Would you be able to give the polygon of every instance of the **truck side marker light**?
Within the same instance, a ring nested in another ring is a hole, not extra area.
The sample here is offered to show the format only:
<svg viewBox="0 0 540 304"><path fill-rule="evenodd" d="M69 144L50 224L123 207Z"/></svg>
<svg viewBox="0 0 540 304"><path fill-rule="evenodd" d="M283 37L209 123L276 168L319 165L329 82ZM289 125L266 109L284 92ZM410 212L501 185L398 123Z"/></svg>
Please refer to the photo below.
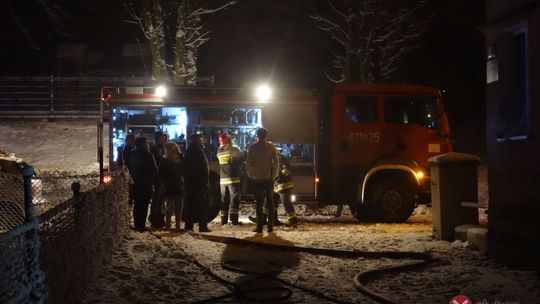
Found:
<svg viewBox="0 0 540 304"><path fill-rule="evenodd" d="M441 151L441 149L440 144L428 144L428 153L440 153Z"/></svg>

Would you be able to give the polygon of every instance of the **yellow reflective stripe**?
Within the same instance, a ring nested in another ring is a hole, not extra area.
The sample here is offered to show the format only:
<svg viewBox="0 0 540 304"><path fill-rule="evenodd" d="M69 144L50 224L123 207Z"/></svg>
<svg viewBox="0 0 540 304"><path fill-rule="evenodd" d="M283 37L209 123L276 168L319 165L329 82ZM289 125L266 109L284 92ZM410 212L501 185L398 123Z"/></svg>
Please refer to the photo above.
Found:
<svg viewBox="0 0 540 304"><path fill-rule="evenodd" d="M233 178L220 178L220 185L227 185L240 183L240 179L239 177L235 177Z"/></svg>
<svg viewBox="0 0 540 304"><path fill-rule="evenodd" d="M223 217L227 217L228 216L228 212L226 211L222 211L221 209L220 214L220 216Z"/></svg>
<svg viewBox="0 0 540 304"><path fill-rule="evenodd" d="M274 188L274 192L280 192L286 189L289 189L294 188L294 183L292 182L287 182L285 183L276 185Z"/></svg>
<svg viewBox="0 0 540 304"><path fill-rule="evenodd" d="M237 214L239 213L239 209L237 208L230 208L229 211L230 214Z"/></svg>
<svg viewBox="0 0 540 304"><path fill-rule="evenodd" d="M232 162L232 155L229 153L219 153L217 156L220 164L228 164Z"/></svg>

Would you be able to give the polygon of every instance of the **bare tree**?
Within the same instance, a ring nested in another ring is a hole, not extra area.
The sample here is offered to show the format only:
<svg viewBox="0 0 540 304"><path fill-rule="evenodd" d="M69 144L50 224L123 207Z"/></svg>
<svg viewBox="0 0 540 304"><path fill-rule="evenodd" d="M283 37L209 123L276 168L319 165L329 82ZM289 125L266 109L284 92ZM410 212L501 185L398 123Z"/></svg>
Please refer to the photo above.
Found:
<svg viewBox="0 0 540 304"><path fill-rule="evenodd" d="M125 21L137 24L144 35L149 40L153 64L153 77L160 81L166 81L170 80L177 85L194 85L196 81L197 67L197 51L199 47L209 40L210 31L205 26L203 17L217 12L226 8L235 3L234 1L169 0L124 0L126 9L130 18Z"/></svg>
<svg viewBox="0 0 540 304"><path fill-rule="evenodd" d="M4 0L0 2L0 33L3 40L20 40L35 49L40 49L39 42L40 38L50 35L51 32L62 34L60 18L63 13L60 8L53 0L35 0L28 3L29 1L24 2L15 0ZM28 7L34 8L29 12Z"/></svg>
<svg viewBox="0 0 540 304"><path fill-rule="evenodd" d="M415 44L420 36L426 31L429 17L425 16L422 9L426 7L427 0L414 1L408 0L331 0L316 14L311 16L318 28L328 35L335 44L333 60L333 71L327 73L328 78L334 82L349 82L353 81L368 82L380 82L388 79L397 68L400 60Z"/></svg>

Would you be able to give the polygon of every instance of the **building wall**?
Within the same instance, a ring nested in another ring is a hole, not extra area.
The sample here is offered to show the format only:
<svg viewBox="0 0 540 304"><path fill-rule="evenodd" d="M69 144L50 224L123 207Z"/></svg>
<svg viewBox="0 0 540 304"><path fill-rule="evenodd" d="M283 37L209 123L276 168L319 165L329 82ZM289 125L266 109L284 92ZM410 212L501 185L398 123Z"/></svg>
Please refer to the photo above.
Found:
<svg viewBox="0 0 540 304"><path fill-rule="evenodd" d="M486 133L489 174L489 247L492 254L513 265L540 268L540 105L540 1L522 0L487 0L487 24L485 28L487 56L486 72L487 76L487 126Z"/></svg>
<svg viewBox="0 0 540 304"><path fill-rule="evenodd" d="M532 3L536 2L536 0L487 0L486 3L487 4L486 9L486 15L488 22L488 24L493 21L504 17L508 16L508 14L518 10L523 7Z"/></svg>

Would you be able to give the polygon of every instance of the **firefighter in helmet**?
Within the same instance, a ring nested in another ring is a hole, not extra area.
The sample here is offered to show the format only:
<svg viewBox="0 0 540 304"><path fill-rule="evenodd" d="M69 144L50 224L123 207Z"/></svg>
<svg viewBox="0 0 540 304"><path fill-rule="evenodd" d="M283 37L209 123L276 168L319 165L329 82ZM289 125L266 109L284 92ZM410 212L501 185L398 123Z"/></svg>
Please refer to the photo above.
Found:
<svg viewBox="0 0 540 304"><path fill-rule="evenodd" d="M238 148L233 146L231 142L231 139L228 133L221 133L219 136L219 147L217 152L217 156L220 167L220 177L221 199L222 199L220 212L221 224L223 225L227 224L229 216L233 225L239 225L240 184L240 173L243 160L243 154Z"/></svg>
<svg viewBox="0 0 540 304"><path fill-rule="evenodd" d="M284 204L284 208L287 214L288 220L287 226L296 227L298 224L298 219L293 205L291 201L291 196L294 185L292 180L292 176L291 172L290 163L287 158L282 154L280 154L280 159L279 161L280 165L278 177L274 183L274 192L279 196L279 200ZM279 202L277 199L275 200L276 204L275 208L277 214L277 208ZM277 222L277 215L276 213L275 218Z"/></svg>

